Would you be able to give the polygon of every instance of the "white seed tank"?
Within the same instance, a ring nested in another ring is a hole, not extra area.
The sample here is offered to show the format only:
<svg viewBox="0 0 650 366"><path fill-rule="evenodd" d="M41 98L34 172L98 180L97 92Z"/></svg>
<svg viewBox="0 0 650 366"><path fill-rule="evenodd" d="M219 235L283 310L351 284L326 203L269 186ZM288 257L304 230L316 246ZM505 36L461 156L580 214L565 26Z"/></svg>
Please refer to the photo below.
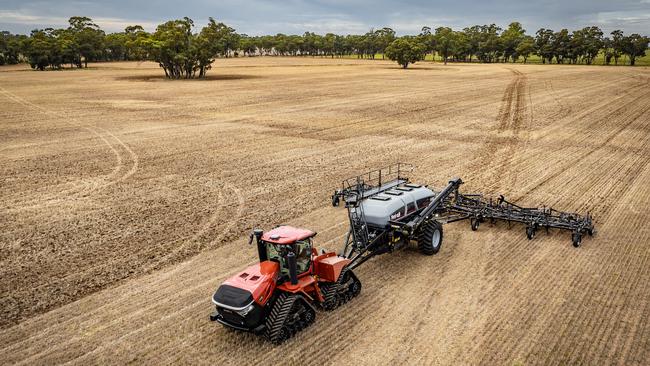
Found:
<svg viewBox="0 0 650 366"><path fill-rule="evenodd" d="M389 221L399 221L416 211L428 206L432 198L437 194L425 186L413 184L404 184L362 201L361 205L366 221L370 226L381 227L385 227L389 225Z"/></svg>

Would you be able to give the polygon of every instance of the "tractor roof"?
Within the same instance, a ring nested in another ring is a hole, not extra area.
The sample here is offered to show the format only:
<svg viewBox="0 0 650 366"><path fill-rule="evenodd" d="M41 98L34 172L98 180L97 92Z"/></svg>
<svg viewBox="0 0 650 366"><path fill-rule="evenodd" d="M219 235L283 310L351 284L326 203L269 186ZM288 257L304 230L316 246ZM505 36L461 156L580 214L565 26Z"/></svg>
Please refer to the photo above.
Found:
<svg viewBox="0 0 650 366"><path fill-rule="evenodd" d="M276 244L292 244L297 241L306 239L312 237L316 235L316 233L310 230L292 227L290 226L280 226L262 234L262 240Z"/></svg>

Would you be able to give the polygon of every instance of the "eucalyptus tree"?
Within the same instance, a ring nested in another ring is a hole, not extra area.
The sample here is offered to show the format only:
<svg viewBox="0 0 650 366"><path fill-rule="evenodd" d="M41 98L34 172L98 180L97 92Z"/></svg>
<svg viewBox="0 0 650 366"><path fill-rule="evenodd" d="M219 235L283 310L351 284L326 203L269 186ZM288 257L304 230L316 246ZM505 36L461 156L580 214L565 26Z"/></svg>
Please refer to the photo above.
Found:
<svg viewBox="0 0 650 366"><path fill-rule="evenodd" d="M436 43L436 49L439 55L443 57L444 64L447 64L448 57L452 54L455 43L455 35L452 29L448 27L440 27L435 30L434 38Z"/></svg>
<svg viewBox="0 0 650 366"><path fill-rule="evenodd" d="M646 54L650 40L650 38L635 33L624 38L623 43L623 53L627 54L630 60L630 65L634 66L637 57L642 57Z"/></svg>
<svg viewBox="0 0 650 366"><path fill-rule="evenodd" d="M388 27L383 27L385 28L380 29L375 32L377 36L376 41L376 51L382 54L382 60L385 56L385 51L388 46L396 39L396 33L393 29Z"/></svg>
<svg viewBox="0 0 650 366"><path fill-rule="evenodd" d="M91 18L82 16L74 16L69 19L70 25L67 30L72 35L74 44L73 45L78 54L76 61L77 66L81 67L83 58L84 66L87 68L89 60L94 61L100 58L104 50L104 41L105 33L101 30L97 24L93 23Z"/></svg>
<svg viewBox="0 0 650 366"><path fill-rule="evenodd" d="M7 31L2 31L0 34L0 65L9 64L16 64L21 61L22 51L22 45L28 37L24 35L18 35L12 34Z"/></svg>
<svg viewBox="0 0 650 366"><path fill-rule="evenodd" d="M550 64L554 56L553 47L552 41L554 32L550 29L540 28L536 33L535 42L535 46L536 54L542 59L542 63L545 64L547 60Z"/></svg>
<svg viewBox="0 0 650 366"><path fill-rule="evenodd" d="M525 36L521 42L518 45L515 51L517 56L523 58L523 62L526 63L529 56L535 52L535 42L533 37L529 36Z"/></svg>
<svg viewBox="0 0 650 366"><path fill-rule="evenodd" d="M27 56L29 64L33 69L42 71L47 68L54 69L60 69L65 61L61 41L55 29L49 28L41 30L37 29L32 31L29 38L23 43L23 53Z"/></svg>
<svg viewBox="0 0 650 366"><path fill-rule="evenodd" d="M517 48L522 41L524 40L525 36L525 31L519 22L512 22L506 30L502 32L500 36L502 41L503 54L504 58L504 62L506 62L512 57L512 63L516 61L517 52Z"/></svg>
<svg viewBox="0 0 650 366"><path fill-rule="evenodd" d="M623 31L619 30L615 30L610 33L612 37L611 39L612 55L614 59L616 65L618 65L618 61L620 57L624 51L624 35Z"/></svg>
<svg viewBox="0 0 650 366"><path fill-rule="evenodd" d="M395 61L405 69L411 64L424 59L426 48L416 37L405 36L395 40L389 45L386 48L386 56L390 59Z"/></svg>
<svg viewBox="0 0 650 366"><path fill-rule="evenodd" d="M431 28L427 26L423 26L421 30L420 34L418 35L420 43L425 47L425 53L431 53L432 57L432 60L436 61L435 60L436 43L434 35L431 31Z"/></svg>

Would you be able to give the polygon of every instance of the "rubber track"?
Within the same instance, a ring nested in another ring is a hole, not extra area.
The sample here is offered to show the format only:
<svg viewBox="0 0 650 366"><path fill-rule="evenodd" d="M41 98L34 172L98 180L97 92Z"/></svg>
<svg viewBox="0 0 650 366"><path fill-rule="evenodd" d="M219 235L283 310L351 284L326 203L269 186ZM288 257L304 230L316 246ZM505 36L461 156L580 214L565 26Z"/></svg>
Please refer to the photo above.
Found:
<svg viewBox="0 0 650 366"><path fill-rule="evenodd" d="M277 344L280 340L278 338L280 331L284 325L291 310L298 296L285 293L281 293L273 306L272 310L266 322L266 337L272 342Z"/></svg>

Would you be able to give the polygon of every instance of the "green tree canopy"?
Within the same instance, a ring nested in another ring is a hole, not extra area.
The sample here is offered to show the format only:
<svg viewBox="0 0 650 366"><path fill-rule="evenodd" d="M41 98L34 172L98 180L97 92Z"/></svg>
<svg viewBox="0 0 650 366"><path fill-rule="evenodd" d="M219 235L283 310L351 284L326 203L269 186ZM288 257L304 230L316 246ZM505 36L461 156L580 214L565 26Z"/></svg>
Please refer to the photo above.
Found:
<svg viewBox="0 0 650 366"><path fill-rule="evenodd" d="M9 64L16 64L21 62L23 44L27 38L26 36L22 35L14 35L7 31L2 31L0 34L0 65Z"/></svg>
<svg viewBox="0 0 650 366"><path fill-rule="evenodd" d="M623 39L623 45L622 49L624 53L628 55L630 59L630 65L634 67L636 58L645 56L650 40L650 38L637 34L633 34Z"/></svg>
<svg viewBox="0 0 650 366"><path fill-rule="evenodd" d="M525 64L531 54L535 52L535 42L533 37L529 36L525 36L521 42L517 46L515 50L517 57L522 57Z"/></svg>
<svg viewBox="0 0 650 366"><path fill-rule="evenodd" d="M495 24L475 25L456 31L448 27L440 27L434 30L426 25L417 36L398 37L392 28L371 29L364 34L338 35L331 32L323 35L308 31L301 35L283 34L256 36L240 35L232 28L211 18L206 26L196 34L192 19L173 20L160 25L154 33L148 33L139 25L128 26L121 32L106 34L88 17L74 16L69 19L69 26L63 29L51 29L35 30L30 37L13 35L7 32L0 33L0 64L17 62L28 60L35 69L57 69L67 65L71 67L87 67L91 61L150 60L158 62L170 78L204 77L216 58L242 55L311 56L374 58L379 52L385 58L389 46L397 39L406 39L408 43L416 42L429 54L442 57L445 63L449 61L462 62L477 60L481 62L517 62L522 56L526 63L532 53L540 56L542 63L593 63L600 54L604 55L604 63L609 64L613 60L617 65L621 55L627 55L630 63L634 64L647 52L647 37L637 34L626 36L619 30L614 30L608 38L603 37L602 30L594 26L571 31L564 29L558 31L542 28L532 37L527 35L520 22L513 22L504 30Z"/></svg>
<svg viewBox="0 0 650 366"><path fill-rule="evenodd" d="M31 67L37 70L45 70L46 68L57 69L61 68L64 62L63 43L54 29L50 28L42 30L36 30L32 31L30 37L24 42L24 51Z"/></svg>
<svg viewBox="0 0 650 366"><path fill-rule="evenodd" d="M89 60L94 61L99 59L104 49L104 40L105 34L97 25L93 23L91 18L86 17L74 16L69 19L70 25L66 33L62 34L62 38L65 38L69 41L66 43L67 51L71 57L75 57L74 62L77 66L82 67L82 57L86 68Z"/></svg>
<svg viewBox="0 0 650 366"><path fill-rule="evenodd" d="M438 53L442 56L445 64L447 63L448 58L452 53L453 49L455 45L455 35L452 29L448 27L440 27L435 30L435 35L434 37L436 45L436 49Z"/></svg>
<svg viewBox="0 0 650 366"><path fill-rule="evenodd" d="M624 52L625 45L624 44L624 35L623 31L619 30L615 30L611 32L612 39L611 37L611 45L614 59L617 66L620 57Z"/></svg>
<svg viewBox="0 0 650 366"><path fill-rule="evenodd" d="M217 23L213 18L209 18L208 24L197 34L193 33L194 22L188 17L178 20L172 20L158 26L155 32L148 38L141 40L140 44L148 50L148 54L162 67L167 77L172 79L204 77L209 69L216 56L221 55L226 56L229 51L238 47L239 37L234 30L222 23Z"/></svg>
<svg viewBox="0 0 650 366"><path fill-rule="evenodd" d="M401 38L394 40L391 44L386 47L386 56L391 60L395 61L405 69L412 63L423 60L426 52L426 47L421 44L415 37L401 37Z"/></svg>
<svg viewBox="0 0 650 366"><path fill-rule="evenodd" d="M501 35L503 51L506 62L510 57L515 63L517 54L517 48L522 41L524 40L525 36L525 31L519 22L512 22L509 26Z"/></svg>

